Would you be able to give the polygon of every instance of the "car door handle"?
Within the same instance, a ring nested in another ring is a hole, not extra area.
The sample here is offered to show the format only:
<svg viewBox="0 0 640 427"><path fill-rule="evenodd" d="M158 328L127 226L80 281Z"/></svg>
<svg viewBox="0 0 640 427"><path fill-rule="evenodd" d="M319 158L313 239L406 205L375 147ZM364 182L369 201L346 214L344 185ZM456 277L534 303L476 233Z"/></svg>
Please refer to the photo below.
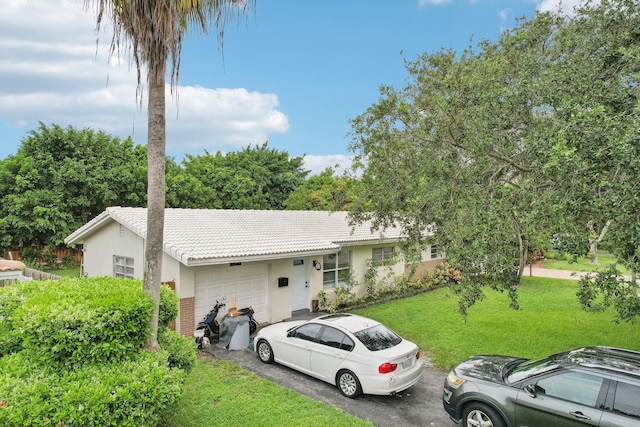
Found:
<svg viewBox="0 0 640 427"><path fill-rule="evenodd" d="M592 419L588 416L583 414L582 412L578 411L570 412L575 418L588 420Z"/></svg>

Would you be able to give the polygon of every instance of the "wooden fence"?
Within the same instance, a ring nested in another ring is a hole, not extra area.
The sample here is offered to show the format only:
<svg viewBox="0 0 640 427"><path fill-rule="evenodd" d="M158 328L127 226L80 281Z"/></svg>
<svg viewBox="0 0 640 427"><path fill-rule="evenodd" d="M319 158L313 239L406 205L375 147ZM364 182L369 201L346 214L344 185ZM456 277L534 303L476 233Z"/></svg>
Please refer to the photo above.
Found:
<svg viewBox="0 0 640 427"><path fill-rule="evenodd" d="M45 251L51 251L55 252L56 256L56 264L62 264L64 261L71 260L73 264L80 265L82 262L82 251L70 248L65 248L63 249L48 249ZM6 251L3 258L10 260L21 260L21 254L22 248Z"/></svg>

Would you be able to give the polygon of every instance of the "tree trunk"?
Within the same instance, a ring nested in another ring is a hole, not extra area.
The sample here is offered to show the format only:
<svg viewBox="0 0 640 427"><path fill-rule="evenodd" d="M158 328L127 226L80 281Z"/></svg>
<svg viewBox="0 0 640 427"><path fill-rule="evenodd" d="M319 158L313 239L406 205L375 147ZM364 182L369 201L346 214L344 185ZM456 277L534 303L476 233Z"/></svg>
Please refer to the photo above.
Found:
<svg viewBox="0 0 640 427"><path fill-rule="evenodd" d="M165 165L166 161L165 146L166 141L165 120L165 81L166 59L160 64L154 64L152 59L149 64L148 125L148 158L147 227L143 289L151 296L155 303L155 307L150 322L151 335L146 344L147 348L159 351L159 346L157 340L159 307L163 251L163 242L165 203Z"/></svg>
<svg viewBox="0 0 640 427"><path fill-rule="evenodd" d="M613 221L614 220L608 220L605 225L600 232L597 238L593 239L590 238L590 251L592 255L590 263L594 264L599 265L598 254L597 256L598 245L604 238ZM593 221L589 221L587 224L593 235L595 232Z"/></svg>

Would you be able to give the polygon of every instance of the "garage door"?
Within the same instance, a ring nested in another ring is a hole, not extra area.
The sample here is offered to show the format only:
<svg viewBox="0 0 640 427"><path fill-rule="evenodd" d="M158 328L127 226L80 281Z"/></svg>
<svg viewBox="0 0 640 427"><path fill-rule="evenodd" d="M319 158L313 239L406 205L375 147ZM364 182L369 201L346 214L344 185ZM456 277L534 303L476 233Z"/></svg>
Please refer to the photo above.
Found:
<svg viewBox="0 0 640 427"><path fill-rule="evenodd" d="M237 308L252 306L255 312L254 317L258 323L268 322L268 316L267 296L268 274L266 264L256 266L240 266L216 268L195 273L195 319L196 323L201 321L214 305L216 301L225 298L226 305L221 312L223 316L231 306L232 298L236 298Z"/></svg>

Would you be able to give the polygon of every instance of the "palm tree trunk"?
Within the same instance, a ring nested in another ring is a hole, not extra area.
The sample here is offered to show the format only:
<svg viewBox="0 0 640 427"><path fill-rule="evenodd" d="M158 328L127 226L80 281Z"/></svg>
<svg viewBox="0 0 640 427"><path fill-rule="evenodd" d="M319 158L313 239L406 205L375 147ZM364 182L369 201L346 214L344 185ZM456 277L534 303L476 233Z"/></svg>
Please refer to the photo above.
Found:
<svg viewBox="0 0 640 427"><path fill-rule="evenodd" d="M166 161L165 146L166 142L165 123L165 79L166 59L160 64L149 64L148 125L148 165L147 230L143 289L151 296L155 303L154 311L150 321L151 335L145 346L150 349L159 350L157 339L160 292L162 268L165 201L165 165Z"/></svg>

